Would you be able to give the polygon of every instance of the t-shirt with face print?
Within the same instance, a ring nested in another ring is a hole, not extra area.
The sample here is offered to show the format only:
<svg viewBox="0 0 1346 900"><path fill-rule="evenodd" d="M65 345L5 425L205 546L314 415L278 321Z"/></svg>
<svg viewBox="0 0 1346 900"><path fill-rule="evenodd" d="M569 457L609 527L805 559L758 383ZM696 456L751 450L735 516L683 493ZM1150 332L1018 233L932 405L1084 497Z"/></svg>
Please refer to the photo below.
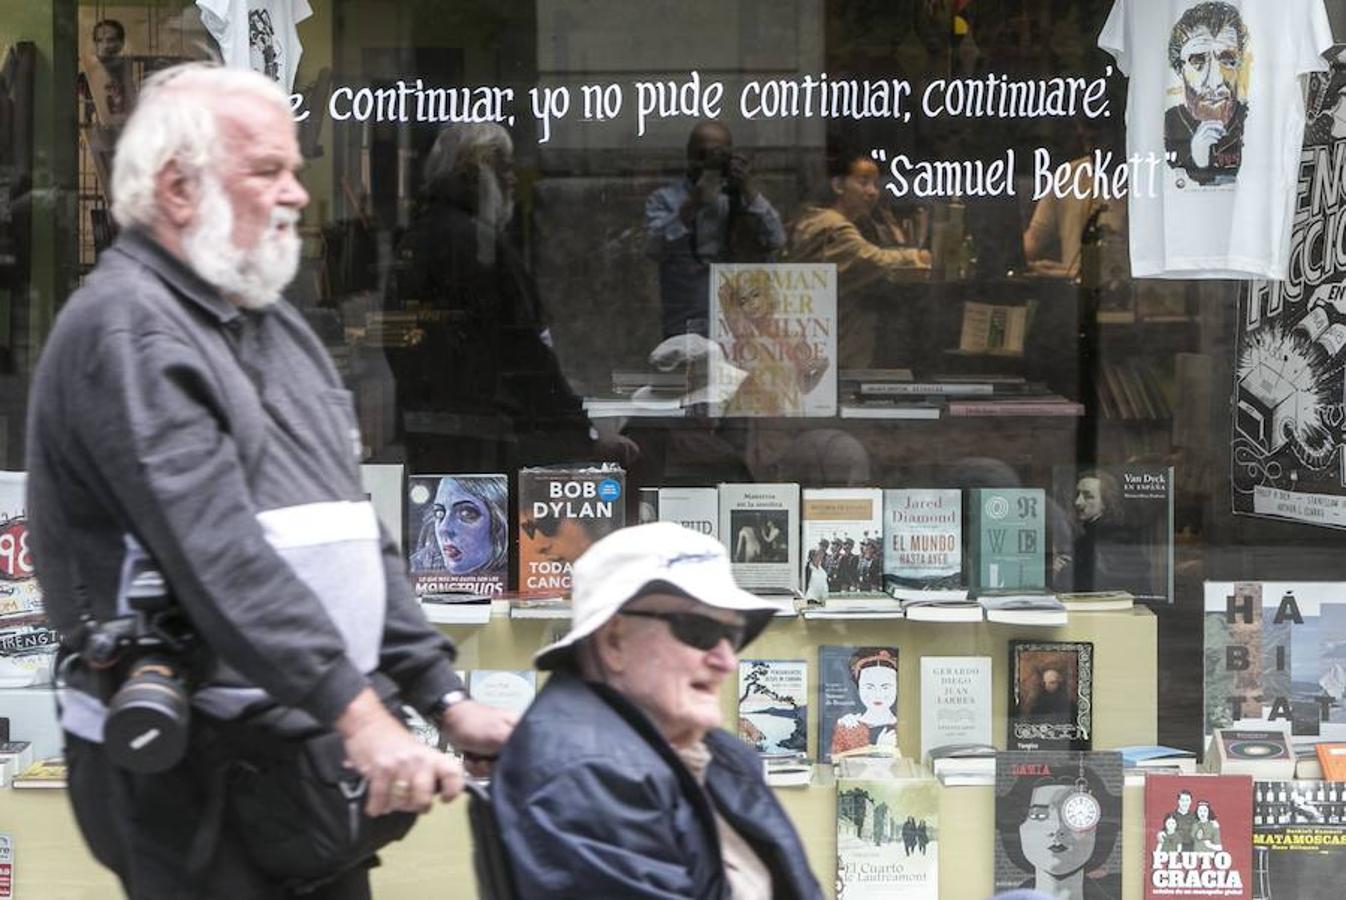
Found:
<svg viewBox="0 0 1346 900"><path fill-rule="evenodd" d="M1159 162L1133 167L1128 196L1132 277L1284 279L1287 275L1294 201L1305 118L1301 76L1328 68L1323 56L1333 43L1322 0L1117 0L1099 38L1099 46L1113 55L1121 72L1130 78L1126 109L1127 153Z"/></svg>
<svg viewBox="0 0 1346 900"><path fill-rule="evenodd" d="M313 15L308 0L196 0L206 28L219 44L224 64L231 67L250 68L275 81L288 92L292 90L302 51L296 25Z"/></svg>

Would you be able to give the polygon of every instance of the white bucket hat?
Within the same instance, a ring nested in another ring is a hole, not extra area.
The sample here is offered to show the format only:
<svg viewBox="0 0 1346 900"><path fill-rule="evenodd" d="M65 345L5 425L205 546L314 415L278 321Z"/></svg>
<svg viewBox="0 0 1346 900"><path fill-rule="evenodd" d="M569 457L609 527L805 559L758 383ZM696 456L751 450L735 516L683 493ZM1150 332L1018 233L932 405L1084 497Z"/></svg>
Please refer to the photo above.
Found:
<svg viewBox="0 0 1346 900"><path fill-rule="evenodd" d="M726 550L718 541L672 522L659 522L620 529L596 542L574 564L572 576L572 628L563 638L539 651L533 659L538 670L554 669L569 657L578 642L596 631L648 585L658 582L709 606L748 613L744 644L757 636L775 612L784 610L784 604L759 597L739 588L733 578Z"/></svg>

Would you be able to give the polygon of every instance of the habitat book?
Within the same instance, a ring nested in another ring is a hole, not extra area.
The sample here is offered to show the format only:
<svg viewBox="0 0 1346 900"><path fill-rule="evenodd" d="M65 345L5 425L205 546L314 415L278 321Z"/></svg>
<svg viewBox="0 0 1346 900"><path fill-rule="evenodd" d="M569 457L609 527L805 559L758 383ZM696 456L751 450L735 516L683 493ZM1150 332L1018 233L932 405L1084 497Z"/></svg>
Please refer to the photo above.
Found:
<svg viewBox="0 0 1346 900"><path fill-rule="evenodd" d="M793 483L772 484L720 484L719 489L719 538L729 551L735 581L746 590L758 593L798 593L800 583L800 547L799 543L800 487Z"/></svg>
<svg viewBox="0 0 1346 900"><path fill-rule="evenodd" d="M1058 467L1054 471L1053 500L1065 515L1055 519L1060 523L1052 537L1051 581L1054 590L1068 592L1124 591L1149 604L1170 604L1173 600L1173 470L1169 466Z"/></svg>
<svg viewBox="0 0 1346 900"><path fill-rule="evenodd" d="M26 472L0 472L0 687L24 687L48 684L52 681L55 657L60 640L58 633L49 627L28 541Z"/></svg>
<svg viewBox="0 0 1346 900"><path fill-rule="evenodd" d="M822 763L831 762L833 758L851 755L874 755L897 756L898 686L899 681L898 648L891 647L837 645L821 645L818 649L819 736L817 757Z"/></svg>
<svg viewBox="0 0 1346 900"><path fill-rule="evenodd" d="M1009 644L1010 676L1009 714L1007 748L1013 750L1085 750L1091 746L1093 717L1092 698L1093 644L1088 642L1061 642L1014 640Z"/></svg>
<svg viewBox="0 0 1346 900"><path fill-rule="evenodd" d="M656 521L674 522L701 534L718 539L719 506L719 493L715 487L661 487L656 490Z"/></svg>
<svg viewBox="0 0 1346 900"><path fill-rule="evenodd" d="M1042 591L1045 586L1045 491L1038 488L979 488L971 490L969 500L969 535L971 564L970 575L972 590L977 593L993 590Z"/></svg>
<svg viewBox="0 0 1346 900"><path fill-rule="evenodd" d="M837 407L837 312L835 267L830 264L714 264L709 268L709 339L715 346L708 368L712 415L765 417L836 416Z"/></svg>
<svg viewBox="0 0 1346 900"><path fill-rule="evenodd" d="M492 597L502 595L508 574L509 542L509 497L507 476L500 474L461 474L457 475L418 475L408 478L406 535L408 540L409 570L417 595L465 594Z"/></svg>
<svg viewBox="0 0 1346 900"><path fill-rule="evenodd" d="M1113 752L1007 752L996 756L994 888L996 892L1033 888L1049 897L1080 899L1121 898L1123 768L1120 755Z"/></svg>
<svg viewBox="0 0 1346 900"><path fill-rule="evenodd" d="M1253 850L1257 863L1254 870L1262 889L1256 894L1258 900L1301 900L1342 897L1343 875L1346 871L1346 786L1335 782L1294 780L1274 781L1257 780L1253 789Z"/></svg>
<svg viewBox="0 0 1346 900"><path fill-rule="evenodd" d="M1219 728L1266 729L1288 728L1296 744L1346 741L1346 583L1338 582L1206 582L1204 589L1204 641L1205 733Z"/></svg>
<svg viewBox="0 0 1346 900"><path fill-rule="evenodd" d="M884 491L883 527L884 541L884 582L888 588L951 589L962 586L962 508L961 491L957 489L889 489Z"/></svg>
<svg viewBox="0 0 1346 900"><path fill-rule="evenodd" d="M1253 900L1252 820L1253 782L1249 776L1151 774L1146 777L1144 795L1146 900L1178 897Z"/></svg>
<svg viewBox="0 0 1346 900"><path fill-rule="evenodd" d="M752 659L740 661L738 692L738 736L765 757L803 757L807 755L808 717L807 686L807 663L803 660L782 660Z"/></svg>
<svg viewBox="0 0 1346 900"><path fill-rule="evenodd" d="M837 844L836 897L840 900L939 900L939 785L931 778L860 778L838 777L836 807Z"/></svg>
<svg viewBox="0 0 1346 900"><path fill-rule="evenodd" d="M518 590L521 596L566 596L570 593L573 562L596 540L625 525L625 472L617 465L606 463L584 466L558 466L521 469L518 476L518 529L519 563Z"/></svg>
<svg viewBox="0 0 1346 900"><path fill-rule="evenodd" d="M932 749L955 744L992 744L992 658L979 656L927 656L920 659L921 732L920 737L921 758L925 759Z"/></svg>
<svg viewBox="0 0 1346 900"><path fill-rule="evenodd" d="M809 601L826 603L833 596L852 598L865 595L882 597L883 555L882 522L882 491L877 488L809 488L802 491L802 542L804 561L801 580L804 595Z"/></svg>

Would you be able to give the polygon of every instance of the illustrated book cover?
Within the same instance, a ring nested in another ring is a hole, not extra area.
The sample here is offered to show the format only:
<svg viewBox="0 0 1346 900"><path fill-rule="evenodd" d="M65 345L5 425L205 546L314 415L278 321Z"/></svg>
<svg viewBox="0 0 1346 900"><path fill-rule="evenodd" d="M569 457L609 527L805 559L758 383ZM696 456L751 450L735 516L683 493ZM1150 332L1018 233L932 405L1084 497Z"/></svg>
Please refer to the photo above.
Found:
<svg viewBox="0 0 1346 900"><path fill-rule="evenodd" d="M507 476L499 474L463 474L459 475L418 475L408 478L406 511L410 574L417 595L468 594L497 597L505 590L509 553L509 501Z"/></svg>
<svg viewBox="0 0 1346 900"><path fill-rule="evenodd" d="M1164 775L1152 773L1146 776L1144 794L1146 900L1177 897L1253 900L1252 832L1253 780L1247 775Z"/></svg>
<svg viewBox="0 0 1346 900"><path fill-rule="evenodd" d="M899 682L898 651L896 647L822 645L818 647L819 738L817 756L820 762L829 762L835 757L854 754L897 755L898 686Z"/></svg>
<svg viewBox="0 0 1346 900"><path fill-rule="evenodd" d="M800 540L799 535L800 487L794 483L771 484L720 484L719 489L719 538L729 551L735 581L746 590L759 593L797 593L800 580Z"/></svg>
<svg viewBox="0 0 1346 900"><path fill-rule="evenodd" d="M884 584L890 588L939 589L955 589L962 586L962 508L961 491L957 489L888 489L883 492Z"/></svg>
<svg viewBox="0 0 1346 900"><path fill-rule="evenodd" d="M28 538L26 489L26 472L0 472L0 687L27 687L47 684L52 681L55 657L60 641L59 634L48 625Z"/></svg>
<svg viewBox="0 0 1346 900"><path fill-rule="evenodd" d="M625 525L625 472L614 464L587 465L526 468L519 471L519 515L518 526L519 570L518 591L521 596L546 597L567 596L571 588L572 563L596 540Z"/></svg>
<svg viewBox="0 0 1346 900"><path fill-rule="evenodd" d="M883 556L882 521L882 491L877 488L807 488L802 491L801 507L803 566L801 582L804 595L809 601L825 603L832 596L854 597L868 595L882 598Z"/></svg>
<svg viewBox="0 0 1346 900"><path fill-rule="evenodd" d="M1033 888L1052 897L1079 900L1121 897L1123 768L1120 755L1113 752L1008 752L996 755L994 888L997 892Z"/></svg>
<svg viewBox="0 0 1346 900"><path fill-rule="evenodd" d="M837 406L837 312L835 267L830 264L711 264L709 278L709 337L712 344L708 368L711 415L765 417L836 416Z"/></svg>
<svg viewBox="0 0 1346 900"><path fill-rule="evenodd" d="M766 757L802 757L807 755L808 717L807 684L807 663L803 660L747 659L739 662L738 705L738 736Z"/></svg>
<svg viewBox="0 0 1346 900"><path fill-rule="evenodd" d="M921 758L925 759L932 749L957 744L992 744L992 662L990 657L972 656L927 656L920 659L921 732L920 737Z"/></svg>
<svg viewBox="0 0 1346 900"><path fill-rule="evenodd" d="M969 536L971 561L970 576L972 590L978 592L993 590L1042 590L1045 586L1045 491L1039 488L980 488L971 490L969 498Z"/></svg>
<svg viewBox="0 0 1346 900"><path fill-rule="evenodd" d="M1014 750L1087 750L1091 745L1093 715L1092 702L1093 644L1088 642L1058 642L1014 640L1009 646L1010 676L1009 714L1007 748Z"/></svg>
<svg viewBox="0 0 1346 900"><path fill-rule="evenodd" d="M1220 582L1210 581L1204 585L1204 642L1205 734L1217 728L1289 728L1296 743L1346 742L1346 582Z"/></svg>
<svg viewBox="0 0 1346 900"><path fill-rule="evenodd" d="M839 777L836 782L837 855L836 896L839 900L939 900L939 785L930 778L861 778Z"/></svg>
<svg viewBox="0 0 1346 900"><path fill-rule="evenodd" d="M1269 781L1257 780L1253 788L1253 835L1254 875L1262 889L1254 895L1260 900L1300 900L1341 897L1343 890L1343 874L1346 870L1346 786L1336 782L1293 780Z"/></svg>
<svg viewBox="0 0 1346 900"><path fill-rule="evenodd" d="M1053 500L1060 515L1054 517L1051 558L1051 586L1058 592L1128 591L1135 599L1154 604L1171 604L1173 596L1173 473L1172 467L1133 465L1085 468L1059 467L1054 470Z"/></svg>

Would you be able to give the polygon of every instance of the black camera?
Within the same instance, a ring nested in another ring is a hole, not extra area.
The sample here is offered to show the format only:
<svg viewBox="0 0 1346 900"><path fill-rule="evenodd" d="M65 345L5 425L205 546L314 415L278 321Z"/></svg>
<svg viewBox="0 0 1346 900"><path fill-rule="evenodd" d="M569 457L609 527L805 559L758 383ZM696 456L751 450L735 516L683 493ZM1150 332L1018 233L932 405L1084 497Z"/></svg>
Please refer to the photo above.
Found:
<svg viewBox="0 0 1346 900"><path fill-rule="evenodd" d="M104 750L113 763L132 772L149 773L165 771L182 759L187 747L190 716L190 684L199 642L192 627L175 602L160 572L151 566L142 566L130 583L126 601L133 614L101 622L87 618L79 655L85 666L108 673L118 686L108 702L104 733Z"/></svg>

